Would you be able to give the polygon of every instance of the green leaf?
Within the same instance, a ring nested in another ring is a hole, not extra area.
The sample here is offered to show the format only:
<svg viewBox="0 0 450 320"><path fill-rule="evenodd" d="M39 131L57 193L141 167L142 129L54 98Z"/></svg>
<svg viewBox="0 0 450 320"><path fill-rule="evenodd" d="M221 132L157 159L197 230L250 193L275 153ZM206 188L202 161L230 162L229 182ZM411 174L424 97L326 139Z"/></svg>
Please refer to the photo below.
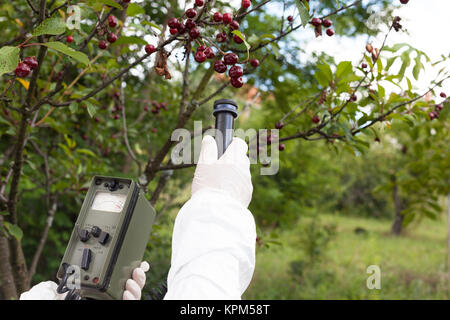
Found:
<svg viewBox="0 0 450 320"><path fill-rule="evenodd" d="M90 63L89 59L86 54L83 53L75 50L71 48L60 42L47 42L41 44L49 48L57 51L67 55L80 62L86 66L88 66Z"/></svg>
<svg viewBox="0 0 450 320"><path fill-rule="evenodd" d="M349 61L343 61L338 64L336 72L336 78L340 79L345 77L353 72L353 67L351 62Z"/></svg>
<svg viewBox="0 0 450 320"><path fill-rule="evenodd" d="M388 71L397 58L397 56L390 58L387 60L386 68L385 66L386 71Z"/></svg>
<svg viewBox="0 0 450 320"><path fill-rule="evenodd" d="M310 17L308 8L307 8L303 2L299 0L295 0L299 13L303 28L304 27L306 27L309 21Z"/></svg>
<svg viewBox="0 0 450 320"><path fill-rule="evenodd" d="M84 103L86 104L88 113L89 114L91 118L96 114L97 110L95 106L90 102L86 100Z"/></svg>
<svg viewBox="0 0 450 320"><path fill-rule="evenodd" d="M23 232L20 227L14 224L12 224L8 222L5 222L3 223L9 234L13 236L20 242L23 236Z"/></svg>
<svg viewBox="0 0 450 320"><path fill-rule="evenodd" d="M77 102L73 102L69 105L69 109L72 114L77 112L78 110L78 104Z"/></svg>
<svg viewBox="0 0 450 320"><path fill-rule="evenodd" d="M321 86L326 87L327 87L332 80L333 79L333 75L330 66L327 64L320 64L316 67L318 68L314 75L318 81Z"/></svg>
<svg viewBox="0 0 450 320"><path fill-rule="evenodd" d="M385 47L384 50L394 52L396 52L403 47L407 46L410 47L410 45L406 43L400 43L396 44L392 47Z"/></svg>
<svg viewBox="0 0 450 320"><path fill-rule="evenodd" d="M4 73L8 73L14 71L17 66L19 62L19 57L20 49L16 47L6 46L1 48L0 49L0 75L1 77Z"/></svg>
<svg viewBox="0 0 450 320"><path fill-rule="evenodd" d="M270 45L276 58L278 59L280 56L279 49L278 45L274 42L273 42L271 43L270 44Z"/></svg>
<svg viewBox="0 0 450 320"><path fill-rule="evenodd" d="M145 10L137 4L135 3L130 3L127 9L127 16L131 16L130 17L145 13Z"/></svg>
<svg viewBox="0 0 450 320"><path fill-rule="evenodd" d="M154 23L146 21L143 21L142 24L148 25L157 29L161 31L161 27L157 25Z"/></svg>
<svg viewBox="0 0 450 320"><path fill-rule="evenodd" d="M405 214L404 221L403 219L402 226L405 227L410 223L412 222L415 216L414 213L410 212L410 213Z"/></svg>
<svg viewBox="0 0 450 320"><path fill-rule="evenodd" d="M417 80L419 75L421 70L424 69L423 63L422 65L420 58L420 55L418 55L415 59L415 65L413 69L413 75L416 81Z"/></svg>
<svg viewBox="0 0 450 320"><path fill-rule="evenodd" d="M407 76L406 78L408 86L408 91L411 91L412 89L412 84L409 78Z"/></svg>
<svg viewBox="0 0 450 320"><path fill-rule="evenodd" d="M102 3L109 6L116 8L120 10L123 10L122 6L117 3L116 1L112 0L95 0L95 2L100 3Z"/></svg>
<svg viewBox="0 0 450 320"><path fill-rule="evenodd" d="M38 36L46 34L51 35L58 35L64 33L66 30L66 25L65 21L61 18L50 18L45 20L37 27L36 27L32 34L34 36Z"/></svg>
<svg viewBox="0 0 450 320"><path fill-rule="evenodd" d="M139 37L133 36L121 36L117 41L112 44L114 45L131 44L135 44L146 45L147 43L145 40Z"/></svg>
<svg viewBox="0 0 450 320"><path fill-rule="evenodd" d="M77 149L76 152L79 153L89 155L87 156L97 157L95 153L88 149L80 148L81 149Z"/></svg>
<svg viewBox="0 0 450 320"><path fill-rule="evenodd" d="M385 91L384 87L383 87L378 84L377 86L378 88L378 95L380 100L382 100L385 96Z"/></svg>
<svg viewBox="0 0 450 320"><path fill-rule="evenodd" d="M247 42L244 35L238 30L235 30L231 32L236 35L242 40L245 45L247 49L247 56L249 56L250 45Z"/></svg>

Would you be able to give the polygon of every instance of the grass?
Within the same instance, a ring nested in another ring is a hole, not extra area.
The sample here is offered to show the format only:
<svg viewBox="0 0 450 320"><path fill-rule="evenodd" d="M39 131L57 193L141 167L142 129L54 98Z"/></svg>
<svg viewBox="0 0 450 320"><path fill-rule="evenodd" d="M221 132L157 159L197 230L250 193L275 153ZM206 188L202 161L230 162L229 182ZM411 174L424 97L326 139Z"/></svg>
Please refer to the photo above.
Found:
<svg viewBox="0 0 450 320"><path fill-rule="evenodd" d="M322 252L312 264L305 253L304 229L311 227L312 218L302 218L295 227L279 234L279 241L283 244L257 248L256 267L252 281L243 298L248 299L450 299L450 275L446 273L447 249L447 220L438 221L424 220L419 224L409 226L404 235L397 237L390 234L391 221L333 215L322 215L318 221L321 226L336 225L335 236L330 239L328 245L322 247ZM366 273L368 265L379 265L381 272L381 289L369 290L365 284L370 274ZM354 233L357 227L365 229L363 233Z"/></svg>

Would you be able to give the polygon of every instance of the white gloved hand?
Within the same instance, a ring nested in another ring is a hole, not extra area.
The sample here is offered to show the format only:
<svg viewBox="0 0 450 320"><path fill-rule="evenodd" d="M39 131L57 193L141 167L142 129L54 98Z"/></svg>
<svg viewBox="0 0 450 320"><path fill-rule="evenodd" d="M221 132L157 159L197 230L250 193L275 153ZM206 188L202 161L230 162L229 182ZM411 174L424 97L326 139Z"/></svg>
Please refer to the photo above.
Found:
<svg viewBox="0 0 450 320"><path fill-rule="evenodd" d="M127 280L125 290L123 294L123 300L141 300L141 293L146 281L146 277L145 272L149 271L150 265L145 261L141 263L140 267L134 269L132 273L132 278Z"/></svg>
<svg viewBox="0 0 450 320"><path fill-rule="evenodd" d="M20 296L20 300L63 300L68 293L58 294L56 290L58 286L55 282L51 281L46 281L38 284L32 287L29 291L23 292ZM123 294L123 300L139 300L141 297L141 291L145 284L146 279L145 274L149 269L149 264L144 260L139 267L134 269L132 273L132 278L127 280L125 290Z"/></svg>
<svg viewBox="0 0 450 320"><path fill-rule="evenodd" d="M250 161L246 154L248 147L244 140L234 137L224 154L218 159L218 152L216 142L212 136L206 135L203 139L198 163L196 168L192 186L192 195L202 190L207 189L218 191L223 194L236 200L246 208L247 208L251 200L253 189L250 172Z"/></svg>

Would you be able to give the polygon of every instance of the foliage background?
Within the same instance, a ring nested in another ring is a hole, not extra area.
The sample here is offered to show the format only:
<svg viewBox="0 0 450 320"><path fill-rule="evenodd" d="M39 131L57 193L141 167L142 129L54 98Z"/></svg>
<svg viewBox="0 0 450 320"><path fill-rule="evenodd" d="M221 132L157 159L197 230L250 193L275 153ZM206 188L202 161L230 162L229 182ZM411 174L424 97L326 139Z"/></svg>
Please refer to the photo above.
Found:
<svg viewBox="0 0 450 320"><path fill-rule="evenodd" d="M442 101L438 88L422 99L408 112L397 113L359 135L357 142L325 139L318 141L299 139L285 141L286 149L280 155L280 172L274 176L259 176L260 165L252 166L254 193L250 207L258 226L257 265L253 282L244 297L251 299L403 299L449 299L448 252L446 248L446 213L449 173L448 102L435 121L428 120L428 107ZM124 75L121 83L116 81L93 99L54 111L30 137L30 147L26 148L19 195L18 209L25 259L30 263L38 245L53 199L58 205L32 284L54 278L91 177L95 174L140 178L137 162L142 164L164 144L178 117L179 100L182 95L182 50L176 49L170 65L174 78L168 82L153 72L154 56ZM241 90L226 87L218 97L234 97L244 109L235 126L243 128L270 128L296 105L324 88L319 66L326 66L334 76L340 62L326 52L317 52L305 59L304 43L298 33L280 39L277 46L254 54L262 63L255 72L246 76L246 84ZM78 83L74 94L82 96L98 84L99 78L111 76L133 60L147 42L157 44L144 20L162 26L168 14L179 15L183 10L173 1L136 1L145 12L128 18L127 38L110 47ZM155 206L159 215L150 237L145 258L152 264L144 294L147 298L152 288L165 279L170 265L171 232L176 213L189 197L189 187L194 168L173 171ZM409 85L414 73L427 73L425 56L420 60L421 52L407 46L397 47L390 43L377 68L384 77L401 74L379 82L375 98L364 87L357 103L346 113L345 124L361 119L359 108L375 103L375 110L388 100L392 103L406 101L422 93ZM399 5L397 1L367 1L333 18L336 35L342 37L376 36L386 31L386 24L392 20L391 8L375 28L366 28L367 7L373 5L380 10ZM1 45L21 31L20 25L31 21L26 1L16 1L13 6L9 3L0 4ZM248 16L240 29L248 38L253 34L259 36L279 30L280 16L272 10L263 10ZM0 122L1 177L5 181L11 162L7 155L15 140L16 132L3 107ZM54 77L70 58L49 50L48 60L40 72L47 76L37 81L40 88L55 88ZM314 106L281 130L283 137L311 127L313 115L327 108ZM365 288L366 266L380 264L383 274L382 290L374 292ZM193 119L212 125L211 101L197 110L186 126L191 129ZM396 217L396 199L400 201L403 229L401 236L391 235L391 227ZM191 69L190 83L196 88L210 65L206 63ZM338 6L335 0L326 0L317 5L316 15L326 14ZM125 146L122 122L126 109L127 137L138 161L133 160ZM95 19L94 9L96 1L81 1L86 19ZM90 29L90 24L82 24L82 32L72 32L76 45L81 44ZM213 94L222 80L214 76L203 96ZM336 132L346 137L349 125L327 127L329 135ZM45 181L43 156L36 150L45 151L52 181ZM166 104L157 115L147 111L159 103ZM38 55L38 47L28 47L26 56ZM295 2L286 1L289 12L296 12ZM18 84L14 90L19 97L27 93ZM70 68L68 78L76 78L78 70ZM217 1L216 8L227 9L230 5ZM158 180L148 184L148 190L155 190ZM52 106L43 104L41 114L48 112ZM7 88L6 75L0 84L0 89ZM399 58L390 71L389 59ZM357 69L359 61L353 61L355 74L362 75ZM121 92L121 102L114 98L114 92ZM96 40L87 48L95 53ZM11 112L13 119L19 121L20 114ZM276 2L272 8L282 8L282 2ZM313 29L309 27L301 32L313 34ZM353 1L337 1L343 6ZM391 91L398 92L398 96L389 96ZM114 119L113 114L121 114L120 119ZM445 62L449 52L443 52Z"/></svg>

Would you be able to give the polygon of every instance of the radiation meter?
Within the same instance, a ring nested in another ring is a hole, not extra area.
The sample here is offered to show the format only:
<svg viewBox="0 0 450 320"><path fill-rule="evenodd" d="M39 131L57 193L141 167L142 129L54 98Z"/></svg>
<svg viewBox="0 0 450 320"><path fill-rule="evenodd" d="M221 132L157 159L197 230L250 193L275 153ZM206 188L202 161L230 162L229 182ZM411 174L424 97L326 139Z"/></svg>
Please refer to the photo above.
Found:
<svg viewBox="0 0 450 320"><path fill-rule="evenodd" d="M64 255L57 273L57 278L61 281L56 292L61 293L69 292L66 296L66 300L89 299L122 299L126 281L131 277L133 269L137 268L141 263L156 214L154 209L146 199L138 184L131 179L102 176L94 176L91 182ZM213 115L215 116L216 140L219 158L224 152L233 139L234 120L237 116L238 104L232 100L222 99L214 101Z"/></svg>
<svg viewBox="0 0 450 320"><path fill-rule="evenodd" d="M150 233L156 214L154 209L146 199L138 184L131 179L100 176L94 176L88 190L57 274L60 284L57 289L59 293L69 292L65 299L89 298L94 299L122 299L126 281L130 278L134 268L139 267L143 257Z"/></svg>

